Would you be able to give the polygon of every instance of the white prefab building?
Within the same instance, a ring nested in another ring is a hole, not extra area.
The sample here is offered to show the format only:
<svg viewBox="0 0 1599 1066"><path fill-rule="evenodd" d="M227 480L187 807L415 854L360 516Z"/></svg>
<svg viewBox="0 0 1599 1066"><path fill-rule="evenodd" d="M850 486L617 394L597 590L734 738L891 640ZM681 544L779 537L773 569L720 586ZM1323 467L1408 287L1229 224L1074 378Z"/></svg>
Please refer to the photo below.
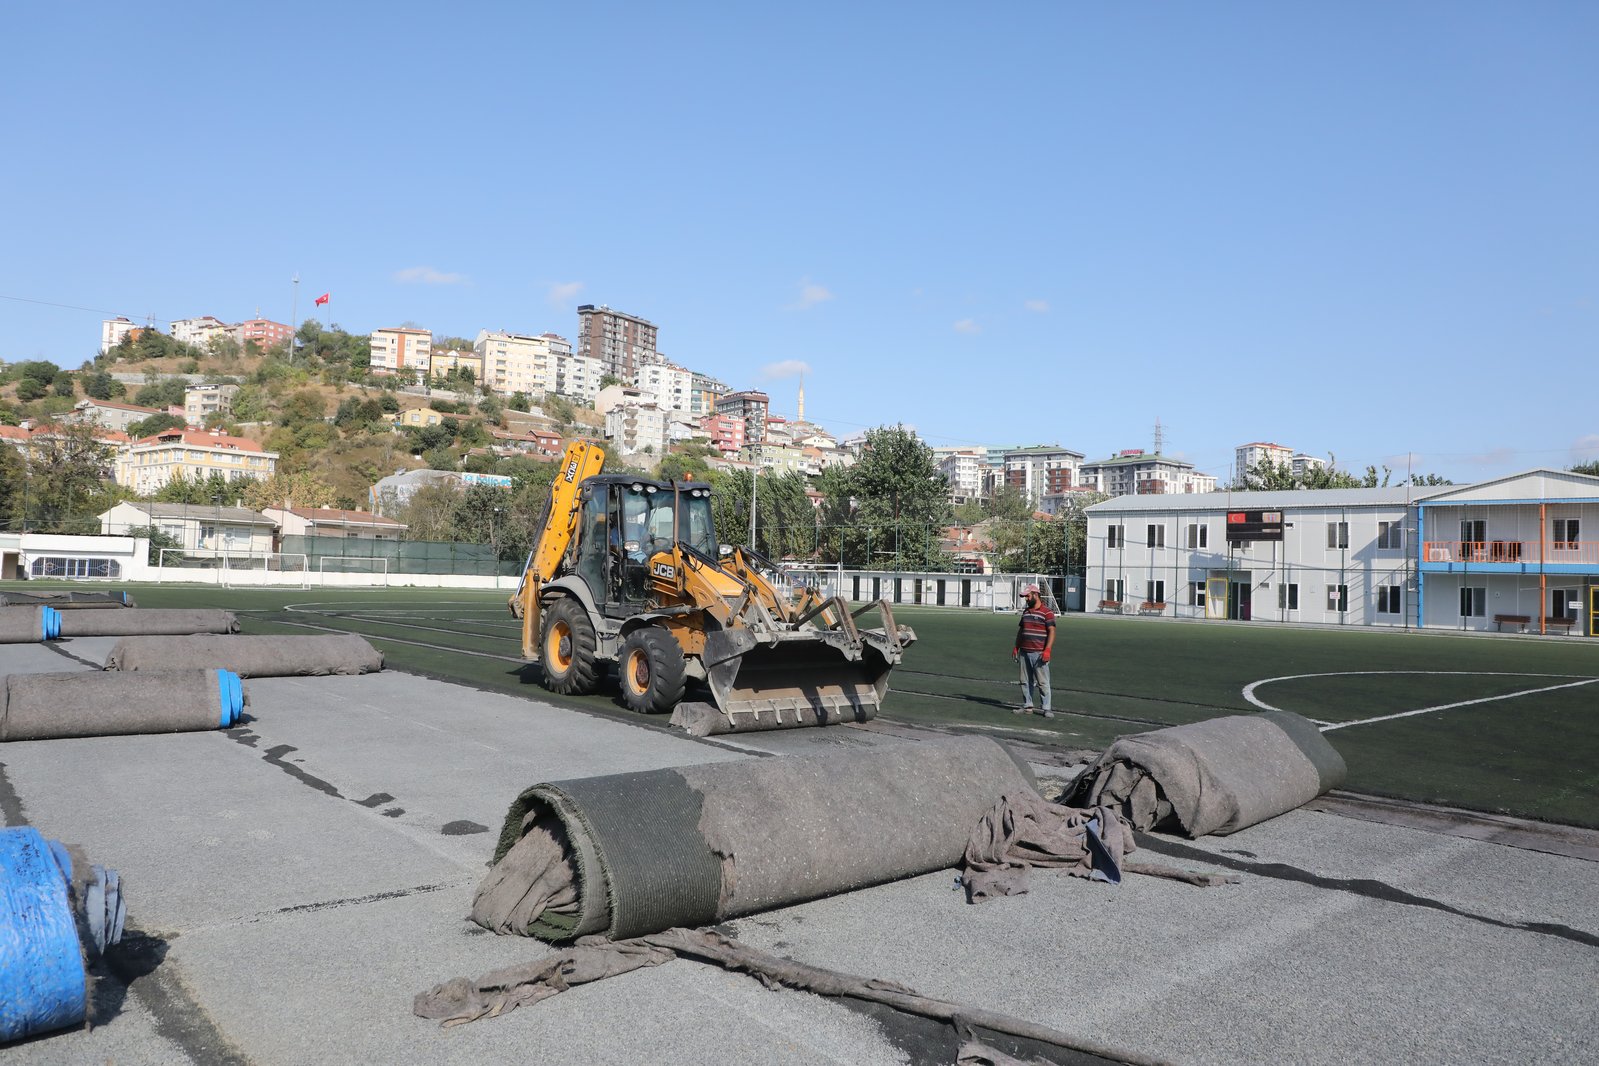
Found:
<svg viewBox="0 0 1599 1066"><path fill-rule="evenodd" d="M1565 472L1537 470L1477 485L1436 488L1407 487L1125 496L1088 507L1085 604L1089 610L1182 617L1352 625L1593 634L1599 627L1599 478ZM1281 539L1228 540L1229 515L1281 521Z"/></svg>

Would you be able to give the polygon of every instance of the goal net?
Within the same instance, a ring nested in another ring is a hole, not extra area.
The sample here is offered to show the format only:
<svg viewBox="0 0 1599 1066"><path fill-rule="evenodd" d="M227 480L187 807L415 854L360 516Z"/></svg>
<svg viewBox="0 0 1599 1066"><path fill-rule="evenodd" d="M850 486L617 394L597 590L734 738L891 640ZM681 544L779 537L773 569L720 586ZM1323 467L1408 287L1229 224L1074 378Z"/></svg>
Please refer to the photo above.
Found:
<svg viewBox="0 0 1599 1066"><path fill-rule="evenodd" d="M341 575L335 584L348 585L353 584L388 585L389 561L388 557L370 556L332 556L324 555L319 557L317 568L320 584L327 585L329 575Z"/></svg>
<svg viewBox="0 0 1599 1066"><path fill-rule="evenodd" d="M159 549L155 576L157 581L202 582L227 586L260 585L308 587L309 569L307 557L302 553L250 552L242 553L200 553L171 548Z"/></svg>

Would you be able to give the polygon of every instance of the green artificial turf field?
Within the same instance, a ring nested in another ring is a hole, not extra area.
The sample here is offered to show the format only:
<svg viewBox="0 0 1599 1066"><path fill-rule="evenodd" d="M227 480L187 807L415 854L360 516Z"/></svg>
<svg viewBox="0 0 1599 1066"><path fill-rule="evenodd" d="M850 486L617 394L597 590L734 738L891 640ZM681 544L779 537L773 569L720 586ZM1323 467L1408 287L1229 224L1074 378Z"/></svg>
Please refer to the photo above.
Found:
<svg viewBox="0 0 1599 1066"><path fill-rule="evenodd" d="M1599 828L1599 641L1540 638L1476 638L1440 633L1281 628L1066 615L1061 620L1053 669L1055 720L1011 715L1020 692L1010 653L1016 618L982 612L900 606L895 615L919 634L893 679L883 717L1012 735L1073 748L1100 748L1118 735L1270 706L1318 720L1350 766L1348 789ZM241 612L245 632L309 633L324 629L361 633L383 650L391 667L624 716L630 714L611 693L581 698L554 697L537 684L537 670L521 664L519 623L504 608L506 593L419 589L336 589L244 590L166 585L133 588L140 606L218 606Z"/></svg>

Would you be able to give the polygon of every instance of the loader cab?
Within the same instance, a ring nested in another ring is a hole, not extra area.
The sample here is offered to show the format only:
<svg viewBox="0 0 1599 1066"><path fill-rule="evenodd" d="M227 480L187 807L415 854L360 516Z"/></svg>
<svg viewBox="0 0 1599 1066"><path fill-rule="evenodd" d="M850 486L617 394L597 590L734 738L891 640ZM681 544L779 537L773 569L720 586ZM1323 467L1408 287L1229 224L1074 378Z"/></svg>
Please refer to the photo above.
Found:
<svg viewBox="0 0 1599 1066"><path fill-rule="evenodd" d="M718 550L711 510L711 491L708 485L663 483L617 475L600 475L584 483L582 520L575 550L574 570L584 579L602 613L614 617L628 617L649 606L648 564L651 557L680 541L715 559Z"/></svg>

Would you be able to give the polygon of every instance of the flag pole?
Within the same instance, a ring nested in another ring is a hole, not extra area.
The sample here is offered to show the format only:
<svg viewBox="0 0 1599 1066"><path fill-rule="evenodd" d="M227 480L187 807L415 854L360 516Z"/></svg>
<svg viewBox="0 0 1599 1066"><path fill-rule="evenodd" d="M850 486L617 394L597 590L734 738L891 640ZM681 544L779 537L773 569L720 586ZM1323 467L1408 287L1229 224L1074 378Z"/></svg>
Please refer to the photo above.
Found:
<svg viewBox="0 0 1599 1066"><path fill-rule="evenodd" d="M292 277L293 291L291 306L291 334L289 338L289 348L288 353L290 365L294 364L295 358L297 325L297 300L299 279L297 272Z"/></svg>

